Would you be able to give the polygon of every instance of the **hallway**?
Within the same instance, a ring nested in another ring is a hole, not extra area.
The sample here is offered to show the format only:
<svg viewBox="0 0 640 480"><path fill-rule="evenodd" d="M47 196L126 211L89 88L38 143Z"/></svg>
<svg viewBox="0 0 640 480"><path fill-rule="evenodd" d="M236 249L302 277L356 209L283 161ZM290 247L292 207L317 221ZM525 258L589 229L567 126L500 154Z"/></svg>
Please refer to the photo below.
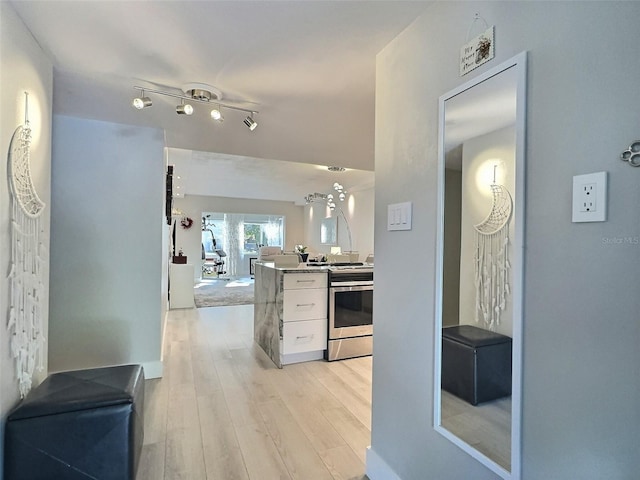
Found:
<svg viewBox="0 0 640 480"><path fill-rule="evenodd" d="M214 480L270 480L274 479L327 480L364 480L366 446L370 444L371 378L371 357L329 363L322 361L291 365L278 370L264 353L253 344L253 305L176 310L169 311L164 342L164 378L146 381L145 418L145 440L137 480Z"/></svg>

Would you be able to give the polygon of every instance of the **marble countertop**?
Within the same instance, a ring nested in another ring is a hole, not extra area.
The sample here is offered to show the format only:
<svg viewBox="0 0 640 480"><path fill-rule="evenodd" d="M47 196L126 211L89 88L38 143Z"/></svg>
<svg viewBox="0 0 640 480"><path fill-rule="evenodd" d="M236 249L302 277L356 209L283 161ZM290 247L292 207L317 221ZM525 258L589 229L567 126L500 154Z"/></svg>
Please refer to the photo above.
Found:
<svg viewBox="0 0 640 480"><path fill-rule="evenodd" d="M287 266L283 267L275 267L274 262L257 262L256 266L260 265L280 272L289 273L325 273L333 269L344 270L357 269L373 269L373 264L362 263L351 266L342 264L338 266L330 264L314 265L303 263L300 264L296 267Z"/></svg>
<svg viewBox="0 0 640 480"><path fill-rule="evenodd" d="M330 265L315 266L310 266L304 263L299 264L297 267L275 267L274 262L265 262L263 263L256 263L256 266L261 265L261 266L269 268L286 273L325 273L329 271Z"/></svg>

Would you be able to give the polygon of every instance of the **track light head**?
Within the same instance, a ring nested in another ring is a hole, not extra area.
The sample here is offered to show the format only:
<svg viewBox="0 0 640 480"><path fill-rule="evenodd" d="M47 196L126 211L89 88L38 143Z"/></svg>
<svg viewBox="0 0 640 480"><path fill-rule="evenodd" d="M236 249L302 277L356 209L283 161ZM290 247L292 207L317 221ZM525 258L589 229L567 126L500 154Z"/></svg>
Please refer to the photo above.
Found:
<svg viewBox="0 0 640 480"><path fill-rule="evenodd" d="M222 122L224 119L220 110L218 109L212 109L211 111L211 115L212 119Z"/></svg>
<svg viewBox="0 0 640 480"><path fill-rule="evenodd" d="M132 104L133 107L139 110L152 106L152 102L150 98L144 96L144 92L142 92L142 96L133 99Z"/></svg>
<svg viewBox="0 0 640 480"><path fill-rule="evenodd" d="M184 101L183 103L177 106L176 109L176 113L182 115L182 114L187 115L192 115L193 113L193 109L192 105L188 104L184 104Z"/></svg>
<svg viewBox="0 0 640 480"><path fill-rule="evenodd" d="M256 130L255 129L258 125L252 117L252 115L248 115L244 120L244 124L249 128L250 131Z"/></svg>

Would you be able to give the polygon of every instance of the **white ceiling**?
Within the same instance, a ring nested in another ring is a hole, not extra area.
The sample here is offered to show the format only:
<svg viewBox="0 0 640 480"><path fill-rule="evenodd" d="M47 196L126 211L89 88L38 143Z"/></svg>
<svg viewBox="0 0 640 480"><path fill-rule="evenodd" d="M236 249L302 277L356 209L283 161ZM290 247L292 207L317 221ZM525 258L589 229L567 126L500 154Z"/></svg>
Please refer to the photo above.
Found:
<svg viewBox="0 0 640 480"><path fill-rule="evenodd" d="M337 165L363 170L374 169L374 123L375 55L429 6L427 1L93 1L10 1L54 64L54 114L165 129L167 147L244 157L323 165ZM223 91L223 101L257 111L258 128L251 133L242 122L247 113L227 109L222 125L211 121L208 108L196 106L194 116L175 115L176 99L149 94L154 106L138 112L131 107L135 85L164 89L183 86L191 81L211 84Z"/></svg>
<svg viewBox="0 0 640 480"><path fill-rule="evenodd" d="M334 182L339 182L351 193L374 186L374 173L370 171L351 169L336 173L328 171L327 166L274 160L266 161L262 159L179 149L169 149L169 160L174 166L174 189L180 198L184 192L194 195L211 195L224 197L269 200L290 201L304 206L304 197L311 193L332 193Z"/></svg>

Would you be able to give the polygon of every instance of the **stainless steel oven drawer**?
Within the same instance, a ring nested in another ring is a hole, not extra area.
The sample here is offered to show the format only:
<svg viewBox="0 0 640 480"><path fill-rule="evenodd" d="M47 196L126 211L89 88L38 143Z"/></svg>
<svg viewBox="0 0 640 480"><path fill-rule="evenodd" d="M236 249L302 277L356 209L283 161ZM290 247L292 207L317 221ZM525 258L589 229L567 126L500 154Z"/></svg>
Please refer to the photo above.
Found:
<svg viewBox="0 0 640 480"><path fill-rule="evenodd" d="M328 341L326 356L327 361L331 361L357 357L372 355L373 343L373 336L362 336L360 337L355 337L332 340Z"/></svg>

